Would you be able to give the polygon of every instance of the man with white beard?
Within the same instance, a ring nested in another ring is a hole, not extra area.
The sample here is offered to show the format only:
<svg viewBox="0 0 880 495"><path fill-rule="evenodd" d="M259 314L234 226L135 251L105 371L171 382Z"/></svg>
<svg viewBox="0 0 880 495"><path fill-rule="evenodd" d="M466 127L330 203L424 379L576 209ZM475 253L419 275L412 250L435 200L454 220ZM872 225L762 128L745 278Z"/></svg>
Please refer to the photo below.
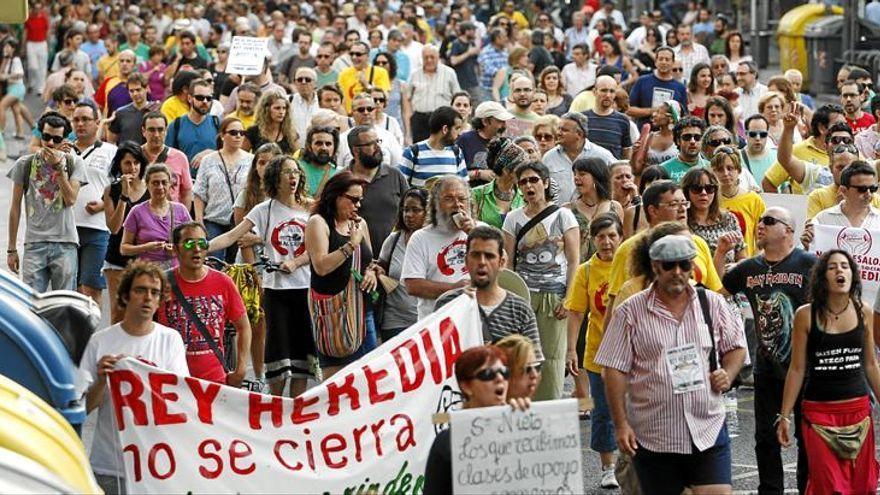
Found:
<svg viewBox="0 0 880 495"><path fill-rule="evenodd" d="M467 235L477 224L468 213L471 209L470 195L467 183L459 176L447 175L439 178L432 184L428 211L429 224L412 234L406 250L401 277L409 294L418 298L418 318L421 319L429 315L433 310L436 299L447 291L469 285L470 281L466 266L466 255Z"/></svg>

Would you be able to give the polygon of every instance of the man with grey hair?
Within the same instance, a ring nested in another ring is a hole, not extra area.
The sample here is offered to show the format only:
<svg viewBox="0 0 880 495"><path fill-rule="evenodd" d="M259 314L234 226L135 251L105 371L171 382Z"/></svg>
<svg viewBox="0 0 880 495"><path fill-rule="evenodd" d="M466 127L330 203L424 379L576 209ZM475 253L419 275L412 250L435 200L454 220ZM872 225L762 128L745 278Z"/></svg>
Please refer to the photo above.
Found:
<svg viewBox="0 0 880 495"><path fill-rule="evenodd" d="M599 158L609 165L615 160L613 154L608 150L589 141L588 137L589 131L588 119L584 114L577 112L568 112L562 116L557 133L559 144L545 153L543 157L543 162L548 168L550 172L550 178L558 184L559 188L558 202L564 203L573 199L575 194L574 181L572 166L575 160L582 158Z"/></svg>
<svg viewBox="0 0 880 495"><path fill-rule="evenodd" d="M429 122L432 113L441 106L448 105L454 94L461 90L455 71L451 68L441 63L438 48L433 45L425 45L422 50L423 67L413 72L404 97L411 103L403 106L405 114L411 111L411 115L403 115L405 119L409 121L412 141L414 143L424 140L430 135Z"/></svg>
<svg viewBox="0 0 880 495"><path fill-rule="evenodd" d="M736 80L739 87L737 91L739 94L739 106L742 112L741 118L746 119L751 116L758 113L758 104L762 96L768 91L768 87L762 83L758 81L758 71L757 64L753 61L747 60L739 62L736 71Z"/></svg>
<svg viewBox="0 0 880 495"><path fill-rule="evenodd" d="M317 75L314 69L307 67L299 67L295 72L293 81L296 91L290 95L291 106L290 110L294 118L294 124L299 136L306 136L308 125L312 117L319 107L319 104L316 92L316 83Z"/></svg>
<svg viewBox="0 0 880 495"><path fill-rule="evenodd" d="M467 286L470 282L466 265L466 255L467 235L477 224L470 215L471 207L471 195L466 181L458 176L449 175L438 178L432 185L429 203L429 224L412 234L407 247L401 274L401 279L410 295L418 298L418 318L422 319L432 312L437 298L449 290Z"/></svg>
<svg viewBox="0 0 880 495"><path fill-rule="evenodd" d="M395 165L401 162L403 150L391 132L375 124L374 119L375 103L369 91L355 95L351 105L350 121L356 126L365 125L372 126L377 135L383 155L380 162L384 165ZM344 167L350 165L355 150L349 147L347 137L351 130L349 130L340 134L339 148L336 157L337 166Z"/></svg>

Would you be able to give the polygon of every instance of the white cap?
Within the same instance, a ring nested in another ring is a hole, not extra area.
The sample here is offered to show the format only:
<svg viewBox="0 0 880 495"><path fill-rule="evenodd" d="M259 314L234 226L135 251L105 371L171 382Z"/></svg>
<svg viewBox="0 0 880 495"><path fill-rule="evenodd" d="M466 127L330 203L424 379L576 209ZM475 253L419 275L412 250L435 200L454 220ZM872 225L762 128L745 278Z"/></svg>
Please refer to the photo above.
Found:
<svg viewBox="0 0 880 495"><path fill-rule="evenodd" d="M499 103L492 101L486 101L477 106L474 114L476 118L486 118L493 117L502 121L507 121L515 117Z"/></svg>

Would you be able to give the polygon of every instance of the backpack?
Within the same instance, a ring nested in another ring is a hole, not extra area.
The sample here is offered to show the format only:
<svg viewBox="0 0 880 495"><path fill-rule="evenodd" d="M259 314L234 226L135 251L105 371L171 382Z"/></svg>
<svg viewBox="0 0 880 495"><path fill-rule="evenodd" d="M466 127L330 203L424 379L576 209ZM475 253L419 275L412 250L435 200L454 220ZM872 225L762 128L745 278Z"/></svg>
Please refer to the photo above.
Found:
<svg viewBox="0 0 880 495"><path fill-rule="evenodd" d="M177 118L170 124L174 126L173 137L173 146L170 146L179 149L180 149L179 142L180 127L182 118L186 117L186 114L182 116ZM211 119L215 127L215 129L219 131L220 127L220 121L219 117L215 115L210 115Z"/></svg>
<svg viewBox="0 0 880 495"><path fill-rule="evenodd" d="M412 155L412 159L411 160L412 164L413 176L408 177L408 183L409 187L412 187L412 180L417 168L419 151L418 143L417 143L410 146L409 149ZM456 166L461 162L461 151L458 145L454 144L451 146L454 154Z"/></svg>

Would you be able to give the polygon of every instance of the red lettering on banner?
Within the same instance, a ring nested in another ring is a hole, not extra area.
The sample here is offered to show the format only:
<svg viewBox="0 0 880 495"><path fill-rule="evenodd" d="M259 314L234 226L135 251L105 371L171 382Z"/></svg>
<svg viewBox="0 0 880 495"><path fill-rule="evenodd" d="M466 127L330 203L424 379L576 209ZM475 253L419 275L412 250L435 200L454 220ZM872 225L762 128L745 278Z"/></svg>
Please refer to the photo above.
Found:
<svg viewBox="0 0 880 495"><path fill-rule="evenodd" d="M405 341L400 345L391 351L392 356L396 362L400 377L403 393L410 392L419 388L424 378L425 370L423 363L421 361L421 355L416 342L411 339ZM406 368L406 364L401 349L406 349L410 356L410 363L413 365L414 377L409 376Z"/></svg>
<svg viewBox="0 0 880 495"><path fill-rule="evenodd" d="M233 472L240 475L245 475L250 474L255 471L256 467L253 461L249 466L242 468L238 467L235 460L242 458L249 457L253 452L250 446L246 442L239 440L233 440L229 447L230 467ZM243 446L243 449L238 449L237 446Z"/></svg>
<svg viewBox="0 0 880 495"><path fill-rule="evenodd" d="M345 467L348 462L347 458L343 455L339 461L335 462L330 458L330 454L343 451L346 447L346 443L344 438L342 435L335 433L331 433L321 441L321 449L324 461L327 466L334 469L339 469ZM331 441L335 441L335 445L329 445Z"/></svg>
<svg viewBox="0 0 880 495"><path fill-rule="evenodd" d="M177 375L166 373L149 373L148 376L152 393L152 409L155 425L158 426L187 423L187 418L185 413L169 413L168 408L168 402L177 402L179 397L177 393L173 392L163 392L162 388L166 385L177 385L178 379Z"/></svg>
<svg viewBox="0 0 880 495"><path fill-rule="evenodd" d="M316 412L308 413L303 414L303 410L307 407L318 403L320 398L316 396L308 399L303 398L302 396L294 397L293 404L293 411L291 415L291 420L293 424L304 424L319 419L320 414Z"/></svg>
<svg viewBox="0 0 880 495"><path fill-rule="evenodd" d="M393 390L382 394L378 390L378 382L388 376L388 371L384 369L373 371L368 364L362 367L363 372L367 381L369 398L371 404L375 404L390 400L395 396Z"/></svg>
<svg viewBox="0 0 880 495"><path fill-rule="evenodd" d="M308 463L313 472L315 470L315 466L313 448L312 443L308 436L311 432L307 427L303 432L306 436L306 451Z"/></svg>
<svg viewBox="0 0 880 495"><path fill-rule="evenodd" d="M340 409L339 404L341 396L345 395L349 397L350 409L353 411L360 408L359 393L354 384L355 377L353 373L346 375L343 383L339 384L335 382L327 382L328 403L329 401L328 413L331 417L338 414Z"/></svg>
<svg viewBox="0 0 880 495"><path fill-rule="evenodd" d="M380 433L381 428L385 421L384 419L380 419L378 422L371 425L371 430L373 434L374 438L374 442L376 449L377 456L382 457L382 447Z"/></svg>
<svg viewBox="0 0 880 495"><path fill-rule="evenodd" d="M147 464L151 475L156 479L163 480L172 476L176 470L176 463L173 451L169 445L165 443L158 443L149 451ZM158 455L160 452L164 452L168 463L168 469L165 474L161 474L158 472L156 464Z"/></svg>
<svg viewBox="0 0 880 495"><path fill-rule="evenodd" d="M148 421L146 405L141 397L145 389L144 385L140 377L135 372L128 370L115 370L109 374L110 387L112 396L112 401L115 411L116 419L116 423L120 431L124 431L125 427L122 410L127 407L131 410L133 418L133 424L140 426L147 425ZM128 383L132 389L126 394L123 394L121 390L122 383Z"/></svg>
<svg viewBox="0 0 880 495"><path fill-rule="evenodd" d="M396 434L397 447L399 452L404 452L407 448L416 446L414 431L414 426L410 417L404 414L395 414L390 420L390 424L394 425L397 420L400 419L405 423L403 428ZM405 440L402 438L404 433L408 434Z"/></svg>
<svg viewBox="0 0 880 495"><path fill-rule="evenodd" d="M212 382L203 381L190 377L185 377L185 381L194 397L196 402L199 420L205 424L213 424L213 411L212 406L221 389L220 385ZM202 387L204 383L204 390Z"/></svg>
<svg viewBox="0 0 880 495"><path fill-rule="evenodd" d="M283 446L287 446L294 450L298 447L297 443L291 440L280 440L275 443L274 449L274 453L277 460L286 468L292 471L298 471L302 469L303 465L301 462L297 462L296 465L291 466L282 456L281 449Z"/></svg>
<svg viewBox="0 0 880 495"><path fill-rule="evenodd" d="M210 470L205 466L199 466L199 472L201 476L207 479L215 479L222 474L223 468L223 463L222 459L217 453L221 448L221 443L214 439L209 439L199 443L198 452L200 457L206 460L213 460L216 464L216 469ZM207 447L212 447L215 452L208 452Z"/></svg>
<svg viewBox="0 0 880 495"><path fill-rule="evenodd" d="M428 362L429 362L431 374L435 384L439 384L443 379L442 373L436 349L430 336L430 332L425 328L418 333L420 334Z"/></svg>
<svg viewBox="0 0 880 495"><path fill-rule="evenodd" d="M367 424L359 427L354 428L352 433L353 433L355 448L355 458L358 462L362 462L362 452L361 437L368 429Z"/></svg>
<svg viewBox="0 0 880 495"><path fill-rule="evenodd" d="M282 407L283 403L281 397L274 397L266 396L256 393L250 393L248 398L249 404L248 410L249 422L251 429L258 430L262 428L261 423L262 414L266 412L270 412L273 426L277 428L281 427L282 423ZM264 402L263 397L269 398L269 402Z"/></svg>
<svg viewBox="0 0 880 495"><path fill-rule="evenodd" d="M123 453L131 453L133 458L132 463L134 475L134 481L137 482L141 481L142 477L142 471L140 457L140 451L137 445L133 444L130 444L125 446L122 450Z"/></svg>
<svg viewBox="0 0 880 495"><path fill-rule="evenodd" d="M440 335L443 347L445 361L446 377L447 379L451 377L453 373L453 364L460 354L462 353L458 330L450 317L447 317L440 322Z"/></svg>

